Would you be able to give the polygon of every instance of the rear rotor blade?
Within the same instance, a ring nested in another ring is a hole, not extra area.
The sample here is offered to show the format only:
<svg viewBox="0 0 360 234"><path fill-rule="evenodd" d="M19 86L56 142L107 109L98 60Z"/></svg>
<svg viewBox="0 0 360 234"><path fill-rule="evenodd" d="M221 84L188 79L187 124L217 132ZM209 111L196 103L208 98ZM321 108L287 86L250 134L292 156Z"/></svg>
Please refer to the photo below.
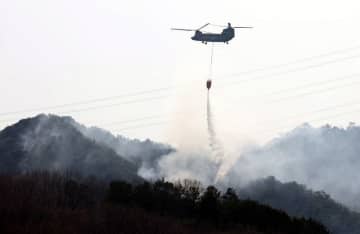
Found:
<svg viewBox="0 0 360 234"><path fill-rule="evenodd" d="M252 27L232 27L235 28L254 28Z"/></svg>
<svg viewBox="0 0 360 234"><path fill-rule="evenodd" d="M192 29L188 29L176 28L171 28L171 30L184 31L196 31Z"/></svg>
<svg viewBox="0 0 360 234"><path fill-rule="evenodd" d="M226 28L229 27L224 25L211 24L212 26ZM244 27L240 26L241 27L238 26L233 27L231 28L254 28L252 27L246 27L248 26Z"/></svg>

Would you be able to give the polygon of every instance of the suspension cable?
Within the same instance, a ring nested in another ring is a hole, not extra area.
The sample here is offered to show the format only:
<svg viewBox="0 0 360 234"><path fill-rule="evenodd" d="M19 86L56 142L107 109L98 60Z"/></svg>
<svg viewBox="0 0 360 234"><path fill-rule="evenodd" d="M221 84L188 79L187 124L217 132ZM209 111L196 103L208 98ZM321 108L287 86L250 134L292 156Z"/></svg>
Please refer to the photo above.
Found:
<svg viewBox="0 0 360 234"><path fill-rule="evenodd" d="M212 78L213 68L213 61L214 47L214 43L212 43L211 48L211 56L210 60L209 75L209 80L213 79Z"/></svg>

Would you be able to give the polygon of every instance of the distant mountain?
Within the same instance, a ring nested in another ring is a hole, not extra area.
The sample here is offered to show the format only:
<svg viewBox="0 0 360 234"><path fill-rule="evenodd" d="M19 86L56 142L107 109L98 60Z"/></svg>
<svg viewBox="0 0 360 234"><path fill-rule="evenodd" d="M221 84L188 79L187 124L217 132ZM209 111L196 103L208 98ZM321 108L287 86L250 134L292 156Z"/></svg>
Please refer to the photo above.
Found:
<svg viewBox="0 0 360 234"><path fill-rule="evenodd" d="M360 213L354 212L330 198L331 197L324 192L320 191L315 192L306 188L306 187L295 182L282 183L273 177L269 177L265 179L260 179L252 182L246 186L237 189L240 198L244 199L249 198L270 206L287 212L290 216L311 218L320 222L323 224L329 229L330 233L337 234L358 234L360 229Z"/></svg>
<svg viewBox="0 0 360 234"><path fill-rule="evenodd" d="M74 126L75 121L69 117L60 117L53 115L39 115L33 118L24 119L13 125L6 128L0 132L0 173L23 173L35 170L60 171L69 171L77 173L83 176L95 176L98 178L107 180L120 179L130 182L140 182L144 180L137 174L138 167L132 162L126 159L127 157L123 155L119 155L115 150L103 144L101 144L85 136L79 129Z"/></svg>

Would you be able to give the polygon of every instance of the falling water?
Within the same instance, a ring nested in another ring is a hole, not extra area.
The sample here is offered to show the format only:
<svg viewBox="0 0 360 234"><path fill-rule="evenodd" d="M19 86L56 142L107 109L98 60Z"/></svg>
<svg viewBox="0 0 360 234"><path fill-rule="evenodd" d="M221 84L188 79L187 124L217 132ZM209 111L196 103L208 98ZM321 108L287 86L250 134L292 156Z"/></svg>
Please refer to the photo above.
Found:
<svg viewBox="0 0 360 234"><path fill-rule="evenodd" d="M217 138L216 132L214 126L214 121L211 109L210 97L208 91L207 96L207 123L209 139L209 145L212 155L214 161L217 169L215 180L214 182L216 183L218 179L222 176L221 170L221 166L224 158L224 153L223 148L220 142Z"/></svg>

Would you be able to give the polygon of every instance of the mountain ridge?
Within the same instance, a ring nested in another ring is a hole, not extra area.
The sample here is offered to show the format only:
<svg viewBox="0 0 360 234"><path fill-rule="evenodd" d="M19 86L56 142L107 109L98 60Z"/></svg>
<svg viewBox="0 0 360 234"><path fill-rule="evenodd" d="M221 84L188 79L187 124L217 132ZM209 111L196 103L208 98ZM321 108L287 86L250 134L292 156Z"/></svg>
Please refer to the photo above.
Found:
<svg viewBox="0 0 360 234"><path fill-rule="evenodd" d="M4 129L0 133L0 154L2 159L0 162L0 171L10 173L24 173L35 170L64 171L68 170L76 172L84 176L95 176L99 178L107 180L116 179L122 179L131 182L140 182L144 180L137 174L137 167L122 156L117 154L114 150L109 147L99 144L92 140L87 138L71 124L68 122L73 118L41 114L34 117L21 120L17 123Z"/></svg>

